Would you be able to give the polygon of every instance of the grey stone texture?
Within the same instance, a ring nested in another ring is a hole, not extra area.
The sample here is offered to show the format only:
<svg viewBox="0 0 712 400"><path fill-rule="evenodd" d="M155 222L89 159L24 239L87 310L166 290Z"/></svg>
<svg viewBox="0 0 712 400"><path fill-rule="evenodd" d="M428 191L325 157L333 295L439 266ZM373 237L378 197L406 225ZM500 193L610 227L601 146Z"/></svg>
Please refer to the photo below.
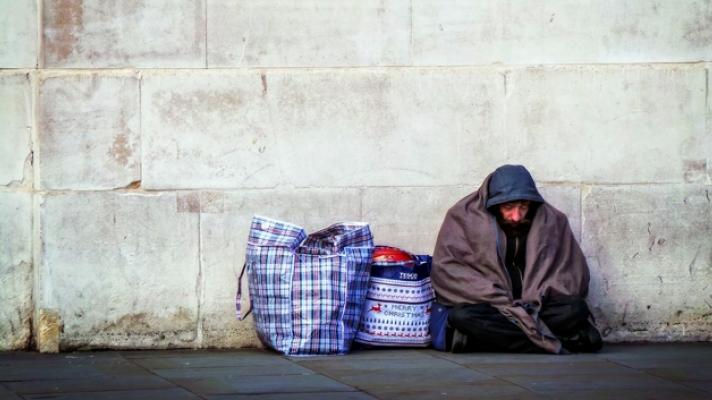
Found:
<svg viewBox="0 0 712 400"><path fill-rule="evenodd" d="M60 338L60 348L118 348L183 346L192 347L196 344L199 309L199 259L198 214L179 212L176 193L86 192L71 192L66 194L54 193L43 195L40 204L40 253L38 262L40 291L36 300L37 307L57 309L65 328Z"/></svg>
<svg viewBox="0 0 712 400"><path fill-rule="evenodd" d="M705 120L707 99L705 70L699 65L689 67L683 66L562 67L517 69L507 73L507 109L505 121L507 134L512 135L508 142L509 157L529 166L540 180L603 183L676 183L700 181L705 176L700 171L711 151L706 146Z"/></svg>
<svg viewBox="0 0 712 400"><path fill-rule="evenodd" d="M30 165L32 115L30 79L28 73L18 72L0 72L0 185L5 186L14 183L22 183L25 178L26 170Z"/></svg>
<svg viewBox="0 0 712 400"><path fill-rule="evenodd" d="M465 69L448 71L403 69L399 70L332 70L195 72L151 73L143 75L142 88L143 171L145 187L154 189L175 188L267 188L285 184L303 187L401 186L435 186L467 183L506 160L506 151L492 151L490 143L496 143L502 124L502 78L497 72L487 70Z"/></svg>
<svg viewBox="0 0 712 400"><path fill-rule="evenodd" d="M318 0L307 0L296 2L273 0L255 2L251 1L208 0L208 67L281 66L285 67L322 66L358 66L403 65L410 63L411 12L409 0L373 0L338 2Z"/></svg>
<svg viewBox="0 0 712 400"><path fill-rule="evenodd" d="M27 347L31 339L31 316L33 308L32 296L33 278L32 235L32 194L24 192L0 192L0 289L0 346L0 350L19 350Z"/></svg>
<svg viewBox="0 0 712 400"><path fill-rule="evenodd" d="M558 356L539 354L453 354L424 349L384 349L355 351L344 357L284 357L262 350L217 351L213 350L127 351L79 352L51 355L17 352L0 354L0 398L7 399L224 399L334 399L355 400L378 399L527 399L680 399L689 400L708 399L712 393L709 385L712 350L710 344L607 345L601 353Z"/></svg>
<svg viewBox="0 0 712 400"><path fill-rule="evenodd" d="M503 63L508 64L587 64L659 62L684 62L708 60L712 57L712 13L706 0L659 1L645 0L624 3L614 0L608 0L584 3L573 0L553 0L532 7L515 0L492 2L453 1L445 8L437 0L412 0L413 59L414 65L465 65Z"/></svg>
<svg viewBox="0 0 712 400"><path fill-rule="evenodd" d="M37 68L38 22L37 15L37 2L33 1L0 0L0 68Z"/></svg>
<svg viewBox="0 0 712 400"><path fill-rule="evenodd" d="M583 192L583 247L592 271L592 280L590 300L599 325L603 330L607 340L672 340L707 341L711 339L712 307L712 240L712 187L697 185L674 186L638 186L592 187Z"/></svg>
<svg viewBox="0 0 712 400"><path fill-rule="evenodd" d="M163 1L136 0L119 2L108 0L42 0L42 33L43 37L42 56L42 66L46 68L118 68L122 67L155 68L205 68L206 25L205 0L185 0Z"/></svg>
<svg viewBox="0 0 712 400"><path fill-rule="evenodd" d="M47 73L42 75L39 90L39 113L38 120L40 185L44 189L108 189L124 187L140 179L140 153L139 81L135 73L102 74L96 73L62 74Z"/></svg>
<svg viewBox="0 0 712 400"><path fill-rule="evenodd" d="M141 106L143 186L147 188L218 188L267 187L274 186L280 171L276 133L271 127L269 111L262 93L264 89L258 72L213 72L181 71L149 73L143 75Z"/></svg>

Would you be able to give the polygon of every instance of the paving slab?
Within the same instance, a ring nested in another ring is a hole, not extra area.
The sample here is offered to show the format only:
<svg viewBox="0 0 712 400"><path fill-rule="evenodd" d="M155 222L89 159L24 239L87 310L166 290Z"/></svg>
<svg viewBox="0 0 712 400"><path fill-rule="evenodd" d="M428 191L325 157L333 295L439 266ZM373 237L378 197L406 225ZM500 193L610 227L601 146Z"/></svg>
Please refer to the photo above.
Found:
<svg viewBox="0 0 712 400"><path fill-rule="evenodd" d="M558 400L569 400L573 398L582 400L595 399L615 399L638 400L709 400L709 394L702 393L693 390L679 389L670 390L670 389L638 389L628 390L608 390L586 391L570 391L570 390L559 392L547 393L546 398Z"/></svg>
<svg viewBox="0 0 712 400"><path fill-rule="evenodd" d="M185 378L173 379L172 382L191 391L202 395L221 394L249 394L272 393L299 393L322 392L341 392L356 391L353 388L321 375L264 375L262 376L253 376L206 378Z"/></svg>
<svg viewBox="0 0 712 400"><path fill-rule="evenodd" d="M377 399L377 398L361 392L313 392L309 393L280 393L276 394L272 393L264 394L210 395L203 397L210 400L238 400L245 399L268 400L300 400L306 398L310 400L366 400Z"/></svg>
<svg viewBox="0 0 712 400"><path fill-rule="evenodd" d="M693 388L700 390L706 393L712 393L712 381L686 381L681 383L684 384L684 385Z"/></svg>
<svg viewBox="0 0 712 400"><path fill-rule="evenodd" d="M70 379L53 379L11 382L4 383L5 386L12 391L24 395L29 394L52 393L64 393L98 391L111 391L145 389L169 389L174 386L170 382L147 373L143 375L135 376L124 376L120 375L110 376L89 376Z"/></svg>
<svg viewBox="0 0 712 400"><path fill-rule="evenodd" d="M76 400L148 400L176 400L201 399L196 395L191 393L181 388L171 388L167 389L149 389L137 390L105 391L82 392L62 393L53 395L41 394L25 395L24 398L29 399Z"/></svg>
<svg viewBox="0 0 712 400"><path fill-rule="evenodd" d="M600 371L596 373L574 375L554 373L544 375L510 375L502 374L501 378L512 383L526 388L532 391L542 393L562 391L585 390L651 390L686 390L684 386L640 372L632 372L628 374L610 373Z"/></svg>
<svg viewBox="0 0 712 400"><path fill-rule="evenodd" d="M195 368L218 367L259 367L267 370L273 368L278 367L291 366L296 367L293 363L274 354L263 351L260 353L245 353L241 352L221 353L210 353L199 355L197 354L193 355L184 353L183 355L171 357L163 356L140 358L132 358L133 362L147 369Z"/></svg>
<svg viewBox="0 0 712 400"><path fill-rule="evenodd" d="M427 349L356 349L346 356L285 357L270 351L257 349L231 350L168 350L77 352L48 355L29 352L0 352L0 399L193 399L337 399L357 400L368 399L572 399L708 399L712 397L712 356L712 343L671 343L667 344L609 344L600 353L562 356L542 354L500 354L490 353L450 354Z"/></svg>
<svg viewBox="0 0 712 400"><path fill-rule="evenodd" d="M470 400L471 399L522 400L543 400L549 398L543 395L534 393L520 387L504 382L495 382L459 384L450 384L444 386L437 383L431 382L432 387L428 388L420 387L413 388L405 386L389 390L376 390L372 391L373 395L381 399L419 399L428 400L438 398Z"/></svg>
<svg viewBox="0 0 712 400"><path fill-rule="evenodd" d="M525 362L499 363L487 363L483 364L479 362L462 364L465 366L474 370L493 377L508 375L530 376L535 377L539 376L576 375L589 375L604 371L608 373L623 374L635 374L640 372L633 369L607 361L581 362L567 362L547 363Z"/></svg>
<svg viewBox="0 0 712 400"><path fill-rule="evenodd" d="M302 361L300 364L319 373L360 389L370 391L385 391L392 392L400 390L405 387L411 390L432 388L434 382L447 385L454 384L468 384L493 380L486 375L460 366L447 360L425 355L419 358L394 359L388 360L363 358L365 359L335 358L331 360Z"/></svg>
<svg viewBox="0 0 712 400"><path fill-rule="evenodd" d="M167 379L213 378L238 378L248 376L260 376L265 375L265 371L269 371L269 375L276 375L280 376L287 375L311 375L315 373L310 370L293 364L288 364L284 365L272 365L270 366L262 365L231 367L214 367L192 368L156 369L151 371L155 374Z"/></svg>
<svg viewBox="0 0 712 400"><path fill-rule="evenodd" d="M594 354L574 354L562 356L563 355L539 354L483 353L458 353L456 354L432 351L435 356L449 360L459 364L483 364L506 363L533 363L542 364L580 362L590 362L600 360L600 355Z"/></svg>
<svg viewBox="0 0 712 400"><path fill-rule="evenodd" d="M21 397L20 397L7 389L1 385L0 386L0 400L21 400Z"/></svg>

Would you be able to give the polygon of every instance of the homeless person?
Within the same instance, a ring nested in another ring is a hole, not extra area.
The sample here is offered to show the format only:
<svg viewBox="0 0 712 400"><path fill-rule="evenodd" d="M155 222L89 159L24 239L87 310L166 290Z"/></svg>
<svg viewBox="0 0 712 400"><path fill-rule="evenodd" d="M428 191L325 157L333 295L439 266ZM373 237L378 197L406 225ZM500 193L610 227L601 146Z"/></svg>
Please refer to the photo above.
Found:
<svg viewBox="0 0 712 400"><path fill-rule="evenodd" d="M450 307L447 319L449 331L447 349L454 352L486 351L566 353L571 352L596 352L602 347L601 335L591 321L592 317L585 300L589 283L589 271L583 254L572 233L566 216L544 200L539 193L532 177L525 167L517 165L505 165L498 168L486 178L479 190L462 199L449 210L441 226L433 256L432 284L440 304Z"/></svg>

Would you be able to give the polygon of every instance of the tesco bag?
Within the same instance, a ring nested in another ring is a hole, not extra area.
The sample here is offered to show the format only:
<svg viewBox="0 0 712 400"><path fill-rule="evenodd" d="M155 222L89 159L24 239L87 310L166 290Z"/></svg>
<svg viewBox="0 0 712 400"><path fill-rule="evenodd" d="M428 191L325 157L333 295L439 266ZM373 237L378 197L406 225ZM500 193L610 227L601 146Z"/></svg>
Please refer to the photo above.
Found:
<svg viewBox="0 0 712 400"><path fill-rule="evenodd" d="M358 343L374 346L400 346L427 347L431 342L429 323L433 300L435 296L430 281L431 257L427 255L414 255L397 248L382 246L377 246L373 254L370 279L359 330L355 339Z"/></svg>

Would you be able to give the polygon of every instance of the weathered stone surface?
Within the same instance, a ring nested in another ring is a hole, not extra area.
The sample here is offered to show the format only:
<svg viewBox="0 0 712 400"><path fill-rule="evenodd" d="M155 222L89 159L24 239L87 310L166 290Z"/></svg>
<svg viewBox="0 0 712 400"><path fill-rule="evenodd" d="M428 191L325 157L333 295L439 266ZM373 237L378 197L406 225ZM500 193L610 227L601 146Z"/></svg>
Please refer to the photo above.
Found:
<svg viewBox="0 0 712 400"><path fill-rule="evenodd" d="M457 187L403 188L368 188L363 191L363 220L370 222L377 244L397 246L418 254L432 254L440 227L448 209L465 196L475 191L477 187ZM580 241L580 191L578 187L568 186L548 186L539 188L542 195L547 201L569 216L570 224L576 238Z"/></svg>
<svg viewBox="0 0 712 400"><path fill-rule="evenodd" d="M581 244L581 190L579 186L565 185L560 185L552 186L548 185L544 186L538 185L540 193L548 203L552 205L562 212L567 215L573 234L577 241Z"/></svg>
<svg viewBox="0 0 712 400"><path fill-rule="evenodd" d="M592 277L590 300L599 325L603 328L608 340L712 340L712 240L712 186L680 185L660 186L641 186L593 187L583 193L583 246L591 267Z"/></svg>
<svg viewBox="0 0 712 400"><path fill-rule="evenodd" d="M280 178L280 158L266 100L263 93L266 88L258 72L177 72L168 74L162 73L144 75L142 86L143 182L146 188L197 188L266 187L273 186Z"/></svg>
<svg viewBox="0 0 712 400"><path fill-rule="evenodd" d="M476 189L476 187L432 187L430 188L368 188L364 190L363 199L363 220L369 222L377 244L384 245L397 246L416 254L432 254L437 236L442 222L448 209L462 198Z"/></svg>
<svg viewBox="0 0 712 400"><path fill-rule="evenodd" d="M235 314L235 298L238 277L242 269L251 219L256 214L287 221L302 226L310 233L340 221L361 221L359 189L311 189L279 190L254 190L234 192L200 192L201 226L201 257L204 280L202 309L203 347L250 347L259 345L250 316L245 321L237 321ZM247 276L243 276L243 307L249 307Z"/></svg>
<svg viewBox="0 0 712 400"><path fill-rule="evenodd" d="M543 68L512 70L507 75L506 138L502 140L508 147L510 158L529 166L541 181L565 181L603 183L680 183L700 180L695 170L702 168L709 151L705 149L705 70L699 67L671 66L656 68L645 66L628 66L624 67L581 67Z"/></svg>
<svg viewBox="0 0 712 400"><path fill-rule="evenodd" d="M280 135L280 144L285 146L283 159L287 161L284 170L288 182L300 186L430 186L478 184L488 172L508 158L497 137L501 134L503 110L503 78L498 72L481 69L389 69L380 71L327 71L315 73L284 73L267 76L275 88L271 94L277 99L274 104L280 117L275 124Z"/></svg>
<svg viewBox="0 0 712 400"><path fill-rule="evenodd" d="M31 332L30 324L32 308L32 195L24 192L0 192L0 289L0 345L0 350L16 350L26 348L29 344Z"/></svg>
<svg viewBox="0 0 712 400"><path fill-rule="evenodd" d="M140 179L140 150L139 81L134 74L101 75L100 74L42 75L39 98L39 143L40 185L46 189L99 189L124 187Z"/></svg>
<svg viewBox="0 0 712 400"><path fill-rule="evenodd" d="M38 323L37 344L38 350L42 353L58 353L60 348L60 337L62 329L62 322L58 310L40 309L38 313Z"/></svg>
<svg viewBox="0 0 712 400"><path fill-rule="evenodd" d="M305 0L293 3L276 0L255 2L249 1L208 0L208 66L213 67L258 66L349 66L404 65L410 63L411 20L409 0L397 0L393 1L373 0L341 2L336 3L320 0Z"/></svg>
<svg viewBox="0 0 712 400"><path fill-rule="evenodd" d="M687 0L671 2L648 0L629 2L610 0L583 3L573 0L554 0L532 7L513 0L494 2L479 2L465 1L449 2L447 8L435 0L413 0L413 57L415 65L464 65L497 63L514 64L681 62L712 59L712 12L706 0Z"/></svg>
<svg viewBox="0 0 712 400"><path fill-rule="evenodd" d="M0 78L0 185L7 185L14 182L22 182L24 177L25 169L28 164L31 150L31 101L30 82L26 73L1 73Z"/></svg>
<svg viewBox="0 0 712 400"><path fill-rule="evenodd" d="M706 99L707 107L706 130L706 140L703 144L703 146L706 150L706 184L712 185L712 101L710 101L710 95L712 92L712 69L712 63L707 63L706 76L707 84ZM694 175L699 181L703 181L700 173Z"/></svg>
<svg viewBox="0 0 712 400"><path fill-rule="evenodd" d="M133 348L178 346L189 347L195 344L197 333L199 266L199 222L197 214L178 212L176 195L171 193L147 194L112 192L83 192L43 196L40 206L41 259L39 263L39 289L36 307L57 309L64 325L60 348L89 347Z"/></svg>
<svg viewBox="0 0 712 400"><path fill-rule="evenodd" d="M26 1L0 0L0 45L0 68L35 68L37 64L37 10L35 1Z"/></svg>
<svg viewBox="0 0 712 400"><path fill-rule="evenodd" d="M119 2L107 0L43 0L43 55L45 67L73 68L158 67L175 68L205 67L206 18L205 13L205 0L180 0L167 2L142 0Z"/></svg>
<svg viewBox="0 0 712 400"><path fill-rule="evenodd" d="M418 186L472 184L507 159L506 144L497 139L502 126L503 76L495 71L474 69L420 70L298 70L265 72L186 72L146 74L142 86L143 166L144 186L150 188L259 188L287 184L301 187L396 186Z"/></svg>

